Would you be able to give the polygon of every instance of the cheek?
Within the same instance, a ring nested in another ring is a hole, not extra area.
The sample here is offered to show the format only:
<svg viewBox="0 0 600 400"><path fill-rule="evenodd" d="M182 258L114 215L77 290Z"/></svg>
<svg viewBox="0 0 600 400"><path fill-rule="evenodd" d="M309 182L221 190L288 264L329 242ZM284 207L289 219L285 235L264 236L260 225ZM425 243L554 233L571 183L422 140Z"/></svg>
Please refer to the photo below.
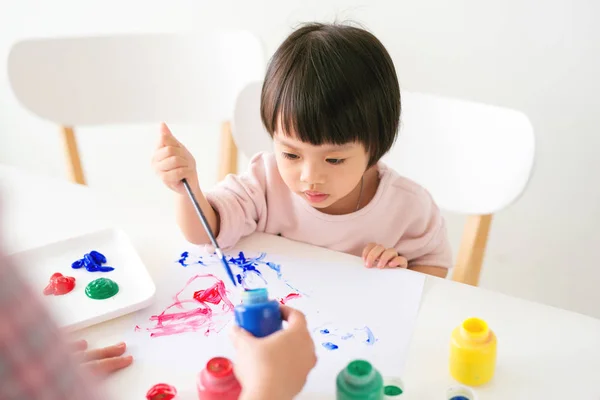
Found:
<svg viewBox="0 0 600 400"><path fill-rule="evenodd" d="M285 183L289 186L295 185L295 182L299 180L299 176L298 173L294 167L285 162L287 160L278 160L277 164L280 176L281 176Z"/></svg>

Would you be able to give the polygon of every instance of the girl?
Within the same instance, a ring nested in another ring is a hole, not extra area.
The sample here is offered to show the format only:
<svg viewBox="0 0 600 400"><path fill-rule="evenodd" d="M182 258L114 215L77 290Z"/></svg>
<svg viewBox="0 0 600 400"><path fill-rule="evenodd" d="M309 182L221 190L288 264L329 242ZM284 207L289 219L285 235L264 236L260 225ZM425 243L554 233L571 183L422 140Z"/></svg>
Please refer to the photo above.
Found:
<svg viewBox="0 0 600 400"><path fill-rule="evenodd" d="M204 195L198 182L194 158L163 123L160 143L153 159L154 168L165 184L178 194L177 207L178 223L187 240L196 244L209 244L209 240L180 182L184 177L189 182L221 246L225 248L235 245L239 239L256 230L360 256L368 268L402 267L445 278L452 259L445 224L438 208L426 190L387 167L379 159L390 150L397 136L401 110L399 85L393 63L387 51L377 38L365 30L350 26L313 23L302 27L291 34L276 51L269 64L261 93L261 118L274 143L274 154L263 153L253 156L246 174L238 176L230 175L214 189Z"/></svg>

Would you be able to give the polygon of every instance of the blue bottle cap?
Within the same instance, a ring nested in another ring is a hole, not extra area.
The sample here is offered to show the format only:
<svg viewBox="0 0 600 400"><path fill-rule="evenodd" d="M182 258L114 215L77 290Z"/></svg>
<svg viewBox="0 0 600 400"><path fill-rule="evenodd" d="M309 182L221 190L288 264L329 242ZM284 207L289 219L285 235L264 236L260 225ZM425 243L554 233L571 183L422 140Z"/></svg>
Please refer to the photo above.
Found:
<svg viewBox="0 0 600 400"><path fill-rule="evenodd" d="M245 290L242 294L242 302L245 304L256 304L268 302L268 292L266 288L255 289Z"/></svg>

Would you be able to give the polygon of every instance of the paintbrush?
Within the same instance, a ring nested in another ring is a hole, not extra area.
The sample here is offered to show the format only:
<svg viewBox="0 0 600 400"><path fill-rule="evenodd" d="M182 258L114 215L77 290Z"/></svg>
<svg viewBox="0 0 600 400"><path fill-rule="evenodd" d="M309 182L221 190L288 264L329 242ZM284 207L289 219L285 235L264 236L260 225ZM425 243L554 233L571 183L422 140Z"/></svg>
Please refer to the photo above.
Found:
<svg viewBox="0 0 600 400"><path fill-rule="evenodd" d="M215 249L216 254L218 255L230 279L234 286L237 286L232 272L228 263L225 256L221 250L204 214L201 208L186 179L183 179L182 182L184 186L200 220Z"/></svg>

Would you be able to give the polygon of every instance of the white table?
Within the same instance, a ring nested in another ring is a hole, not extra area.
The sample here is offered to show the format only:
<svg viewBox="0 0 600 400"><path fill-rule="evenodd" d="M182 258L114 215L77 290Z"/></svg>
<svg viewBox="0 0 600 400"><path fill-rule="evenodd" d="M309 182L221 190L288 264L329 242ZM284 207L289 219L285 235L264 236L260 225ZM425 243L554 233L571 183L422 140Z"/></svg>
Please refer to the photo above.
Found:
<svg viewBox="0 0 600 400"><path fill-rule="evenodd" d="M497 371L492 383L476 389L480 399L600 399L600 321L589 317L428 276L403 380L406 386L405 399L444 399L446 389L455 384L448 372L448 350L450 334L453 328L468 316L479 316L487 321L499 338ZM0 165L0 201L3 207L1 222L8 251L18 251L116 224L129 235L151 274L155 276L158 266L173 255L160 250L182 239L173 221L171 210L158 210L149 205L132 204L125 196L110 196L60 180L44 178ZM113 399L143 398L146 389L164 377L164 367L136 364L108 379L105 384ZM240 248L268 251L291 256L308 252L327 260L356 262L351 256L263 234L255 234L241 241ZM109 344L122 340L119 336L127 326L128 316L91 327L78 334L96 346ZM196 375L174 369L172 384L194 381ZM183 391L183 398L195 398L192 391Z"/></svg>

